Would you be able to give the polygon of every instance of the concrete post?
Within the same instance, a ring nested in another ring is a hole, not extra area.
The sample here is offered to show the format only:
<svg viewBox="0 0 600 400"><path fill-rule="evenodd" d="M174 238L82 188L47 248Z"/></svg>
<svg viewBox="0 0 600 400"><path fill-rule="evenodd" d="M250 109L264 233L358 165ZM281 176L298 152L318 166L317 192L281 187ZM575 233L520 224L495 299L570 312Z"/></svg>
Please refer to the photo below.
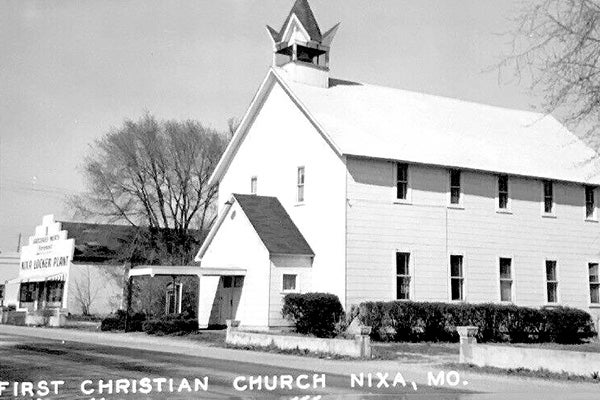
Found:
<svg viewBox="0 0 600 400"><path fill-rule="evenodd" d="M240 323L240 321L239 320L235 320L227 319L226 322L227 330L235 330L239 327Z"/></svg>
<svg viewBox="0 0 600 400"><path fill-rule="evenodd" d="M360 326L360 332L355 336L355 340L359 343L360 347L360 356L363 358L371 358L372 354L370 343L370 335L372 328L367 326Z"/></svg>
<svg viewBox="0 0 600 400"><path fill-rule="evenodd" d="M473 347L477 342L476 337L475 337L478 332L478 327L474 326L457 326L456 329L460 337L460 348L459 363L471 363L473 356Z"/></svg>

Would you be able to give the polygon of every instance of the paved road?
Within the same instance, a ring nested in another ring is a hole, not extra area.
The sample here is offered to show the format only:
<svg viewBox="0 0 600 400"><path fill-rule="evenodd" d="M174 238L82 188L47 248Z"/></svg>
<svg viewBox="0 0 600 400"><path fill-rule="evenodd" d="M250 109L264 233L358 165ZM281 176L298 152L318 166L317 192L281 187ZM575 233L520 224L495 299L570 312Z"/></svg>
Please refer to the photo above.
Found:
<svg viewBox="0 0 600 400"><path fill-rule="evenodd" d="M14 398L14 382L33 382L36 386L41 381L63 380L64 384L59 386L59 394L30 397L25 385L25 395L16 398L71 399L153 399L244 398L267 398L300 399L309 395L324 399L331 398L378 399L389 398L448 399L471 398L466 393L447 388L418 387L416 393L409 381L407 386L383 389L351 389L348 376L326 374L326 388L322 388L317 379L317 387L302 391L293 383L294 389L281 388L257 391L237 391L233 384L236 377L292 375L293 379L308 373L308 378L300 381L301 388L311 383L314 372L260 365L260 360L251 363L166 353L158 351L149 351L43 339L13 335L0 335L0 381L9 382L10 386L0 395L0 399ZM185 384L181 393L176 392L185 377L194 389L194 378L208 377L208 390L189 393ZM145 378L151 379L160 378L173 379L173 394L169 386L169 381L164 382L162 393L157 392L158 383L152 381L150 394L139 393ZM114 391L118 379L128 379L120 382L122 394L98 393L100 380L106 384L111 380ZM83 388L94 392L86 392L87 396L82 395L80 384L85 381L89 381ZM239 381L240 388L249 384L248 377ZM315 371L318 371L319 360L315 358ZM132 393L135 380L137 394ZM125 386L129 391L128 395L123 393ZM378 380L374 379L372 383L377 384Z"/></svg>

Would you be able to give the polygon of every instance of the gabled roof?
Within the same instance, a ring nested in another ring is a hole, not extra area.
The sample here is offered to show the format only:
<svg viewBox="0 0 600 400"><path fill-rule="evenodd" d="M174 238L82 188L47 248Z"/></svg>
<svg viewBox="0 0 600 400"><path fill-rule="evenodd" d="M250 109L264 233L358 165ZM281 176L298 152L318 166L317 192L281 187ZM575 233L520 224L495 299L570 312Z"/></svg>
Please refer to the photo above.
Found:
<svg viewBox="0 0 600 400"><path fill-rule="evenodd" d="M234 197L247 217L270 254L305 255L313 256L315 254L278 199L274 197L251 195L233 194Z"/></svg>
<svg viewBox="0 0 600 400"><path fill-rule="evenodd" d="M272 197L253 195L234 194L230 201L226 202L224 209L220 211L219 217L211 229L195 257L195 261L201 261L228 215L233 206L237 202L240 208L245 215L270 255L291 255L314 256L314 253L304 237L276 197Z"/></svg>
<svg viewBox="0 0 600 400"><path fill-rule="evenodd" d="M287 26L294 15L296 16L309 35L311 40L321 42L322 36L319 26L307 0L296 0L282 27L278 33L272 28L268 26L267 27L271 34L275 42L280 42L283 38Z"/></svg>
<svg viewBox="0 0 600 400"><path fill-rule="evenodd" d="M391 160L536 178L600 185L600 164L597 153L584 143L551 115L504 108L421 93L355 82L331 79L328 89L296 83L287 78L284 70L273 67L269 72L257 95L210 179L211 184L218 182L224 174L271 88L270 81L279 84L337 154L342 155Z"/></svg>

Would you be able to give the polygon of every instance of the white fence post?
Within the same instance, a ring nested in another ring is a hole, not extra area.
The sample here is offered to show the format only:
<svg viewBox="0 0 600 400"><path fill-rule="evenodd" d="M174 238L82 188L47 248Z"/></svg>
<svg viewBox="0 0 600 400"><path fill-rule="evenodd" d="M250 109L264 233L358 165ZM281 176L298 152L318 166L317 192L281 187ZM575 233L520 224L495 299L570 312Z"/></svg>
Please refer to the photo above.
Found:
<svg viewBox="0 0 600 400"><path fill-rule="evenodd" d="M460 337L460 350L459 363L472 363L473 347L477 342L476 337L475 337L478 332L478 327L472 326L457 326L456 329Z"/></svg>

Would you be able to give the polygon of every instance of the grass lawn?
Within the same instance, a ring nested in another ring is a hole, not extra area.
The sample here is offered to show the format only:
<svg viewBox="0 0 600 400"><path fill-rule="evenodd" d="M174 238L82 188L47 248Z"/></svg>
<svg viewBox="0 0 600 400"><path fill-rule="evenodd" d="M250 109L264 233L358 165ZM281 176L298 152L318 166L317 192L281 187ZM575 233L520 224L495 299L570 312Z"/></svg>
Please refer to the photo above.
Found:
<svg viewBox="0 0 600 400"><path fill-rule="evenodd" d="M600 353L600 342L592 341L587 343L566 345L567 344L549 343L488 343L490 344L502 346L520 347L529 348L535 348L553 350L563 350L570 351L589 352Z"/></svg>
<svg viewBox="0 0 600 400"><path fill-rule="evenodd" d="M507 369L494 367L479 367L471 364L449 363L445 363L442 367L449 369L461 371L467 371L484 374L503 375L544 379L552 380L577 381L600 383L600 374L596 373L591 373L587 376L575 375L565 372L561 373L551 372L543 369L537 370L533 370L522 368L511 368Z"/></svg>

